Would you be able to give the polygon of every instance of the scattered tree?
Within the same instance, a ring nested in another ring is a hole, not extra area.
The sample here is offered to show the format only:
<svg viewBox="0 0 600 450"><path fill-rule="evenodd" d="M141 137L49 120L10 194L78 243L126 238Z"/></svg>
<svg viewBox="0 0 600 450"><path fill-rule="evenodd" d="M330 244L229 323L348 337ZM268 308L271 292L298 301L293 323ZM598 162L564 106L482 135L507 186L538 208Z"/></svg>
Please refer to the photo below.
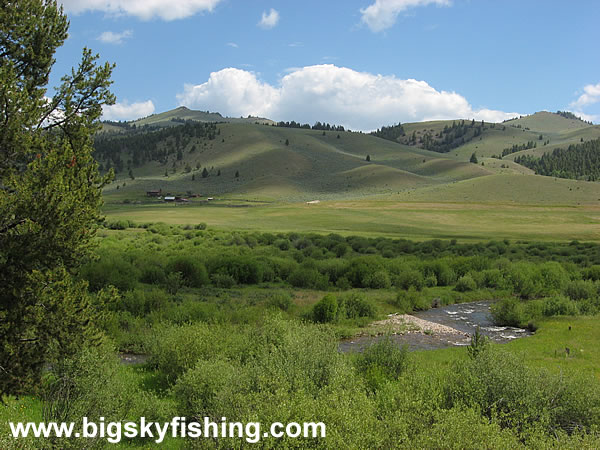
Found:
<svg viewBox="0 0 600 450"><path fill-rule="evenodd" d="M471 155L470 160L470 162L476 164L478 163L478 160L475 152Z"/></svg>
<svg viewBox="0 0 600 450"><path fill-rule="evenodd" d="M365 160L368 162L372 161L371 160L371 158L369 154L367 155Z"/></svg>

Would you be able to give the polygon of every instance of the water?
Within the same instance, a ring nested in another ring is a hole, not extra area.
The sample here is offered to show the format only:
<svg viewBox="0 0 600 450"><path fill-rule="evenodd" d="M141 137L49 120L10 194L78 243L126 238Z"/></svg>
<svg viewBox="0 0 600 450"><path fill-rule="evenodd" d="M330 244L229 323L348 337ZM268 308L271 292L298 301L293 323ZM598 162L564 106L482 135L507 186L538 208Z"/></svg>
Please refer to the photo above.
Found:
<svg viewBox="0 0 600 450"><path fill-rule="evenodd" d="M477 328L480 327L480 332L496 342L502 343L533 334L531 332L519 328L495 326L490 314L490 306L494 301L478 301L480 302L465 303L435 308L413 314L418 318L451 327L462 333L470 335L474 334ZM408 345L409 350L429 350L457 346L462 346L470 344L470 338L464 334L448 335L427 335L420 333L408 333L403 335L392 335L390 338L399 345ZM343 341L339 345L340 352L361 351L370 344L384 338L380 336L372 337L366 336Z"/></svg>

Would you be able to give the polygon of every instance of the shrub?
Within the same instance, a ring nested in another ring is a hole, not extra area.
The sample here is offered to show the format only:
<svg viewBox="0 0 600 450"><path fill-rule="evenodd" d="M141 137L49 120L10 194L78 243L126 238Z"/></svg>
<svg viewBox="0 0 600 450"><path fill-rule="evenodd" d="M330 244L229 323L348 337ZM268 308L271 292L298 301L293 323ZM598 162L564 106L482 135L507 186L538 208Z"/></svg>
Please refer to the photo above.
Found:
<svg viewBox="0 0 600 450"><path fill-rule="evenodd" d="M489 269L481 272L482 276L483 287L495 289L500 289L505 287L505 281L502 272L498 269Z"/></svg>
<svg viewBox="0 0 600 450"><path fill-rule="evenodd" d="M288 281L292 286L304 288L327 289L328 284L327 276L320 274L315 268L299 267L290 274Z"/></svg>
<svg viewBox="0 0 600 450"><path fill-rule="evenodd" d="M191 287L199 287L208 284L209 280L207 271L204 265L191 256L177 256L170 261L168 265L171 272L177 272L181 274L182 284Z"/></svg>
<svg viewBox="0 0 600 450"><path fill-rule="evenodd" d="M237 284L257 284L263 281L263 265L258 261L252 257L240 255L234 256L220 256L213 258L210 263L211 273L216 273L227 274L234 278Z"/></svg>
<svg viewBox="0 0 600 450"><path fill-rule="evenodd" d="M399 291L396 298L392 304L398 308L400 313L409 313L415 311L423 310L427 310L431 307L431 303L427 300L423 294L417 291L412 287L406 291Z"/></svg>
<svg viewBox="0 0 600 450"><path fill-rule="evenodd" d="M293 304L292 300L289 294L281 292L273 294L269 297L266 303L270 307L276 308L285 311L289 310Z"/></svg>
<svg viewBox="0 0 600 450"><path fill-rule="evenodd" d="M112 285L122 291L131 290L137 285L137 281L140 277L139 270L121 255L109 253L101 253L99 260L91 262L83 266L80 273L82 278L88 281L91 291L97 291L107 286Z"/></svg>
<svg viewBox="0 0 600 450"><path fill-rule="evenodd" d="M373 289L386 289L391 287L391 283L390 278L387 272L383 270L379 270L367 276L363 281L366 287Z"/></svg>
<svg viewBox="0 0 600 450"><path fill-rule="evenodd" d="M331 294L327 294L318 302L313 306L312 315L314 321L318 323L328 323L333 322L337 319L338 304L337 300L335 296Z"/></svg>
<svg viewBox="0 0 600 450"><path fill-rule="evenodd" d="M595 285L593 282L580 280L576 280L568 283L565 288L564 292L567 296L573 300L586 300L591 298L597 296L597 290Z"/></svg>
<svg viewBox="0 0 600 450"><path fill-rule="evenodd" d="M146 265L142 268L142 273L140 279L141 282L149 284L165 284L166 280L165 270L161 267L154 264L150 264Z"/></svg>
<svg viewBox="0 0 600 450"><path fill-rule="evenodd" d="M520 262L514 264L510 267L508 277L513 287L513 291L522 298L532 298L540 295L542 288L542 280L539 272L534 264L524 262Z"/></svg>
<svg viewBox="0 0 600 450"><path fill-rule="evenodd" d="M522 302L515 298L506 298L498 301L491 306L491 313L495 323L501 325L516 327L522 327L528 322L529 318L526 314L525 309Z"/></svg>
<svg viewBox="0 0 600 450"><path fill-rule="evenodd" d="M236 284L235 280L231 275L218 273L213 273L210 278L213 285L220 288L232 288Z"/></svg>
<svg viewBox="0 0 600 450"><path fill-rule="evenodd" d="M579 309L576 303L568 298L563 296L555 296L553 297L549 297L544 299L543 304L542 314L545 316L574 315L579 315Z"/></svg>
<svg viewBox="0 0 600 450"><path fill-rule="evenodd" d="M356 366L359 373L365 377L367 384L371 391L375 391L387 381L397 380L406 369L408 365L408 351L406 346L400 346L396 343L388 335L378 340L369 346L360 354L356 358Z"/></svg>
<svg viewBox="0 0 600 450"><path fill-rule="evenodd" d="M157 311L162 309L169 303L169 298L165 292L159 289L154 289L147 291L136 289L135 290L127 292L123 295L121 300L120 309L128 311L135 316L142 317L153 311Z"/></svg>
<svg viewBox="0 0 600 450"><path fill-rule="evenodd" d="M457 291L462 292L472 291L477 289L477 284L473 278L470 274L469 274L462 276L457 282L455 288Z"/></svg>
<svg viewBox="0 0 600 450"><path fill-rule="evenodd" d="M377 312L376 308L365 296L357 293L352 293L342 297L338 301L339 304L344 304L345 314L346 318L350 318L367 317L374 318Z"/></svg>
<svg viewBox="0 0 600 450"><path fill-rule="evenodd" d="M597 383L552 374L546 371L529 369L519 356L490 347L480 353L474 358L455 363L452 377L446 386L447 407L462 406L478 409L488 419L497 422L502 427L510 428L523 439L538 436L540 431L553 435L559 430L570 431L574 429L587 430L600 419L600 393Z"/></svg>

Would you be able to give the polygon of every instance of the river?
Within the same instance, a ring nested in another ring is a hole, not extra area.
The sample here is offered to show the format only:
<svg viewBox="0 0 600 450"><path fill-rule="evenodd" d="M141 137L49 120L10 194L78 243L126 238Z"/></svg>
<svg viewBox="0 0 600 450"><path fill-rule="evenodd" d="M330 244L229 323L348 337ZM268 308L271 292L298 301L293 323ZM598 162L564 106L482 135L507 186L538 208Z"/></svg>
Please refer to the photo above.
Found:
<svg viewBox="0 0 600 450"><path fill-rule="evenodd" d="M495 326L490 313L490 306L494 302L490 300L450 305L415 313L415 317L431 322L451 327L457 330L457 334L426 334L418 332L411 332L404 334L392 335L391 339L399 345L407 345L410 351L423 350L430 350L455 346L461 346L468 345L470 341L469 335L473 335L478 327L481 333L489 337L492 341L501 343L508 342L515 339L531 335L532 333L524 329L509 327ZM361 351L375 341L382 338L382 336L362 336L342 341L339 346L340 352Z"/></svg>

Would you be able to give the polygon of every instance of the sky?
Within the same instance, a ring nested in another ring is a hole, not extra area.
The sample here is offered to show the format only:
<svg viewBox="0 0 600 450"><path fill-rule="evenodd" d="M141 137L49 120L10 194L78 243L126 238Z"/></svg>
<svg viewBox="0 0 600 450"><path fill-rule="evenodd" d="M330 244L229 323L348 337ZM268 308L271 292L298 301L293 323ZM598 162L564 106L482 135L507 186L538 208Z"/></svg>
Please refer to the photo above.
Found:
<svg viewBox="0 0 600 450"><path fill-rule="evenodd" d="M600 2L596 0L302 0L60 0L70 20L69 38L59 50L50 85L58 85L61 76L78 63L84 45L100 55L102 61L116 62L112 90L117 96L117 104L104 108L104 120L130 120L182 106L237 117L250 115L305 123L326 122L365 131L396 123L459 118L498 121L543 110L568 110L595 123L600 123L600 61L598 57Z"/></svg>

